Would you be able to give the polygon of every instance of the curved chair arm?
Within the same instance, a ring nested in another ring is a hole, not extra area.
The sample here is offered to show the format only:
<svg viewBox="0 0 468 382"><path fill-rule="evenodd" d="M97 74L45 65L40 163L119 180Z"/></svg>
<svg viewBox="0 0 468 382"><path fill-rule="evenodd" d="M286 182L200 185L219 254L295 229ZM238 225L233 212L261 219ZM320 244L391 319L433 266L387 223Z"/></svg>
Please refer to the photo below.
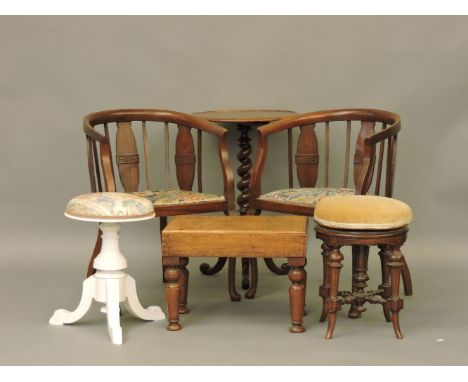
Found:
<svg viewBox="0 0 468 382"><path fill-rule="evenodd" d="M92 134L91 131L94 125L110 122L124 122L141 121L166 122L193 127L208 133L221 137L226 129L220 126L203 119L187 114L168 110L158 109L116 109L97 112L86 115L83 120L83 128L86 134Z"/></svg>
<svg viewBox="0 0 468 382"><path fill-rule="evenodd" d="M366 171L363 171L363 179L358 183L362 185L361 190L356 190L356 194L366 195L371 185L374 171L375 160L377 149L377 144L381 143L388 139L390 140L387 153L386 176L385 196L391 197L393 192L393 184L396 162L397 138L398 134L401 129L401 122L399 118L392 125L384 130L366 138L364 141L364 146L363 167Z"/></svg>

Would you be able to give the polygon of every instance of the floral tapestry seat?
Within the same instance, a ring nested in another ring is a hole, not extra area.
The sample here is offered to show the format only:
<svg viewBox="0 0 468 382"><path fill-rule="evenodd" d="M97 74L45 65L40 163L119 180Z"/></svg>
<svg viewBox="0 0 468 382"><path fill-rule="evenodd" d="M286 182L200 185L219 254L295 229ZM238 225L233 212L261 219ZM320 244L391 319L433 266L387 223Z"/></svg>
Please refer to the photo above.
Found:
<svg viewBox="0 0 468 382"><path fill-rule="evenodd" d="M287 204L314 208L319 201L325 197L337 195L354 195L355 191L353 189L341 188L330 188L296 188L277 190L260 196L258 200L272 203Z"/></svg>
<svg viewBox="0 0 468 382"><path fill-rule="evenodd" d="M202 204L216 202L225 202L225 197L213 194L181 190L174 190L170 189L168 190L162 190L138 192L131 193L134 195L140 196L150 200L154 207L163 207L185 205Z"/></svg>

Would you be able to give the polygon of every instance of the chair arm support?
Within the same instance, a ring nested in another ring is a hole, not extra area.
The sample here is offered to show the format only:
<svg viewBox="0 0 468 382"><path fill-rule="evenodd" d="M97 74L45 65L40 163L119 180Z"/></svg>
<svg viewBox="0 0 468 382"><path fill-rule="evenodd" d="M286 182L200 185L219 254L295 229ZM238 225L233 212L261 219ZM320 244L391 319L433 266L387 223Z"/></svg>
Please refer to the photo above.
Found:
<svg viewBox="0 0 468 382"><path fill-rule="evenodd" d="M227 129L223 129L223 133L219 137L219 156L223 175L224 195L226 202L227 200L228 210L232 210L235 209L234 179L234 177L230 161L228 156L228 152Z"/></svg>
<svg viewBox="0 0 468 382"><path fill-rule="evenodd" d="M85 122L84 122L83 126L83 130L87 137L88 137L94 141L97 141L101 143L109 143L107 137L103 135L97 131L89 124Z"/></svg>
<svg viewBox="0 0 468 382"><path fill-rule="evenodd" d="M251 176L249 188L249 193L250 197L249 204L251 208L255 208L255 201L261 194L262 174L263 176L264 167L267 155L267 151L268 141L267 137L268 136L257 130L258 140L258 149L256 158L251 172Z"/></svg>

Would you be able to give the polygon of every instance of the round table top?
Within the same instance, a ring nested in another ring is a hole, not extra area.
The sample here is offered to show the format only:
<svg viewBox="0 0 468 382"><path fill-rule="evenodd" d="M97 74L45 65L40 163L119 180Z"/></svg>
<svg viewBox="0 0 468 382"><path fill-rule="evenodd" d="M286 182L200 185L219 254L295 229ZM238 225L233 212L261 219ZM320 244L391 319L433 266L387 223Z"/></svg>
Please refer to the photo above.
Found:
<svg viewBox="0 0 468 382"><path fill-rule="evenodd" d="M292 115L296 114L295 112L286 110L265 110L258 109L254 110L217 110L193 113L195 116L206 119L212 122L239 123L267 123L279 120Z"/></svg>

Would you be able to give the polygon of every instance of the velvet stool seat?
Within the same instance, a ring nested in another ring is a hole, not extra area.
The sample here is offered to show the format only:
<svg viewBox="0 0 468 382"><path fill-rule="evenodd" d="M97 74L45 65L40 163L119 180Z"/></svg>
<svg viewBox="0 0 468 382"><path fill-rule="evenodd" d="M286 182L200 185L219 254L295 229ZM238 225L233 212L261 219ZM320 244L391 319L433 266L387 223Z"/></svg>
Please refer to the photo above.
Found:
<svg viewBox="0 0 468 382"><path fill-rule="evenodd" d="M320 295L323 299L323 307L320 321L324 321L328 316L327 340L332 337L336 321L336 315L343 304L352 304L348 314L349 318L359 318L365 310L364 303L382 304L385 319L392 322L394 331L397 338L403 338L399 324L399 312L403 307L403 300L399 295L401 271L403 266L401 248L406 240L408 229L408 225L412 219L412 211L410 207L401 201L385 197L356 195L326 197L318 202L314 215L316 236L323 241L322 248L324 278L320 290ZM368 280L367 265L369 250L369 246L378 246L382 269L382 281L376 290L366 290ZM352 246L353 265L352 291L339 291L339 277L344 257L339 248L347 245Z"/></svg>
<svg viewBox="0 0 468 382"><path fill-rule="evenodd" d="M119 249L119 223L140 221L151 219L155 216L153 205L150 201L144 198L126 193L108 192L79 195L73 199L67 204L65 215L72 219L93 222L99 222L102 233L102 244L100 253L94 260L93 266L97 271L84 281L81 300L77 308L73 311L62 309L56 310L48 323L54 325L72 324L82 318L88 311L92 303L93 299L105 305L102 310L107 316L107 323L109 335L113 344L122 344L122 330L120 324L120 303L124 303L127 309L135 316L148 321L164 320L165 315L159 306L142 307L137 296L135 280L123 271L127 268L127 261Z"/></svg>

